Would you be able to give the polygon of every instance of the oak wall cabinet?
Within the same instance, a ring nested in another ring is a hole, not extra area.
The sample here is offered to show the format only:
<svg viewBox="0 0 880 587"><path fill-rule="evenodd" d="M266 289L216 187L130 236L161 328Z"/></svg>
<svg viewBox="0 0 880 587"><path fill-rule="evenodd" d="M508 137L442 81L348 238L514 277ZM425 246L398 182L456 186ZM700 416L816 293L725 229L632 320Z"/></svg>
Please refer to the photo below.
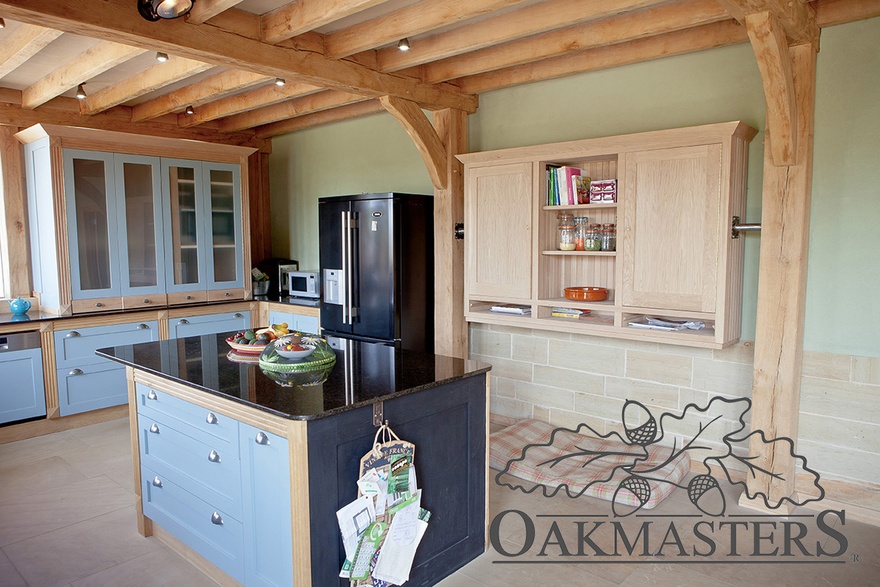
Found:
<svg viewBox="0 0 880 587"><path fill-rule="evenodd" d="M250 279L245 279L245 269L250 263L247 211L247 156L254 151L250 148L51 125L36 125L15 135L25 146L25 153L34 291L39 295L42 309L64 315L215 301L241 300L250 298Z"/></svg>
<svg viewBox="0 0 880 587"><path fill-rule="evenodd" d="M757 132L739 121L709 125L459 155L465 166L465 272L466 320L473 322L654 341L719 349L736 341L740 337L743 241L732 237L733 216L744 217L749 143ZM575 167L593 180L617 180L617 201L566 205L548 205L549 168L560 166ZM616 224L617 242L615 251L558 250L557 216L562 212L588 217L590 224ZM565 287L607 287L609 298L593 303L566 299ZM650 318L704 327L666 330L644 327ZM501 305L521 309L521 315L491 311ZM579 317L559 317L563 308L583 312Z"/></svg>

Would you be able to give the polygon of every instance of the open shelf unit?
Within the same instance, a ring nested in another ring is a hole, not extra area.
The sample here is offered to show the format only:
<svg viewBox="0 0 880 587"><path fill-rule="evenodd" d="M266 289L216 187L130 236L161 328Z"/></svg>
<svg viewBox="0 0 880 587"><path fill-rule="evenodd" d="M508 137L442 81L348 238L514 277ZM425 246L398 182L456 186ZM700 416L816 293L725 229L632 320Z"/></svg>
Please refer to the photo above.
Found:
<svg viewBox="0 0 880 587"><path fill-rule="evenodd" d="M459 159L465 164L465 260L466 320L474 322L716 348L724 347L738 340L741 323L742 241L730 239L731 218L744 213L748 144L756 132L740 122L727 123L461 155ZM577 167L592 180L617 179L617 202L548 206L548 168L555 166ZM616 224L616 251L558 251L558 212L588 217L588 224ZM668 331L632 327L631 322L644 322L647 317L703 323L703 328ZM565 287L599 286L609 290L608 298L600 302L577 302L564 298ZM530 309L525 315L505 314L489 311L496 304L512 304ZM552 316L554 307L590 311L576 318Z"/></svg>

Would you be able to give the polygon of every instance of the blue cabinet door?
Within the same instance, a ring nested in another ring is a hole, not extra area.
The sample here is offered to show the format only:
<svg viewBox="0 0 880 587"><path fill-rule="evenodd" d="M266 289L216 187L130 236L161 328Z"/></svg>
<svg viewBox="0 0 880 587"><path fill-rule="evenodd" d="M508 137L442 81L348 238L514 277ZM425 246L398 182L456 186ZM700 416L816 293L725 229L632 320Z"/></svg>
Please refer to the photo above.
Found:
<svg viewBox="0 0 880 587"><path fill-rule="evenodd" d="M127 403L127 384L125 368L115 363L105 360L103 364L84 365L76 368L57 369L59 414L63 416L119 405Z"/></svg>
<svg viewBox="0 0 880 587"><path fill-rule="evenodd" d="M205 207L204 216L206 222L204 243L207 280L207 289L212 290L244 287L242 216L240 166L233 164L202 162L202 186L205 191L203 199Z"/></svg>
<svg viewBox="0 0 880 587"><path fill-rule="evenodd" d="M56 363L56 369L80 367L86 365L107 363L107 359L95 355L95 349L133 344L158 341L159 333L158 320L149 321L61 330L56 330L54 334Z"/></svg>
<svg viewBox="0 0 880 587"><path fill-rule="evenodd" d="M4 353L0 353L0 398L0 424L42 416L46 416L46 411L42 365L42 351L38 348Z"/></svg>
<svg viewBox="0 0 880 587"><path fill-rule="evenodd" d="M275 435L246 424L240 423L240 433L242 468L242 495L244 504L245 584L249 586L293 586L290 470L287 439ZM298 530L307 533L307 527Z"/></svg>

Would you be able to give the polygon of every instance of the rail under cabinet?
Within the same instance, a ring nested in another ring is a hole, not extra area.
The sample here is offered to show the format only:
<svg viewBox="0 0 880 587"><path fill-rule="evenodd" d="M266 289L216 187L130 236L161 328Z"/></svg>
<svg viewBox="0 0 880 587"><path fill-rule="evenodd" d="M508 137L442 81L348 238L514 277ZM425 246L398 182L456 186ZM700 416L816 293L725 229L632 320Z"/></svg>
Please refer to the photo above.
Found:
<svg viewBox="0 0 880 587"><path fill-rule="evenodd" d="M487 442L488 419L487 380L489 366L478 362L393 349L390 353L370 353L373 343L353 342L337 350L337 361L326 381L317 385L284 387L253 365L238 365L210 350L223 338L220 334L102 349L97 353L127 366L139 532L157 535L222 584L347 586L349 581L337 577L345 556L334 512L357 497L358 461L371 448L376 428L373 424L374 403L381 403L384 416L399 436L417 445L417 466L423 506L434 514L418 550L408 585L432 585L484 552L486 542ZM191 358L214 362L220 379L240 378L242 385L218 390L175 370L169 349L184 342ZM365 381L345 373L346 353L385 357L385 362L371 368L386 371L386 376Z"/></svg>

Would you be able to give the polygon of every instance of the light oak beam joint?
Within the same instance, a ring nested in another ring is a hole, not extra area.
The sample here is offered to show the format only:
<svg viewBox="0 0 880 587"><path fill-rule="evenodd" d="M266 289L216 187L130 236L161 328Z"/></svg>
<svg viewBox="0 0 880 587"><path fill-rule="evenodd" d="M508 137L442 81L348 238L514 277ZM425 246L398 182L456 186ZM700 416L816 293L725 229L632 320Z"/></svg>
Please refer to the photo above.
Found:
<svg viewBox="0 0 880 587"><path fill-rule="evenodd" d="M766 12L773 14L779 21L790 41L790 45L812 44L818 47L819 35L819 29L814 8L808 2L788 0L719 0L720 4L736 19L741 23L745 24L748 16Z"/></svg>
<svg viewBox="0 0 880 587"><path fill-rule="evenodd" d="M767 126L772 132L774 139L771 144L773 163L777 166L789 166L795 163L797 127L797 114L791 62L785 33L775 16L768 12L748 15L745 20L747 30L757 61L762 80L766 103Z"/></svg>
<svg viewBox="0 0 880 587"><path fill-rule="evenodd" d="M415 102L392 96L384 96L379 99L383 107L401 123L414 142L426 165L434 187L438 190L445 190L448 182L446 149L438 134L419 106Z"/></svg>

